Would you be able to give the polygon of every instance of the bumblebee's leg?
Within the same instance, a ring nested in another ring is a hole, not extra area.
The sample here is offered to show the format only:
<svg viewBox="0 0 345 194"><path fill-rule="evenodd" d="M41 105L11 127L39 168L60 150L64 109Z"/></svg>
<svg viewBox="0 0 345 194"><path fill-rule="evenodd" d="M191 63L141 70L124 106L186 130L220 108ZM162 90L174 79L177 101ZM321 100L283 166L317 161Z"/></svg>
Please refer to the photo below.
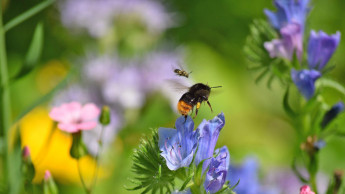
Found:
<svg viewBox="0 0 345 194"><path fill-rule="evenodd" d="M196 105L196 109L195 116L192 118L196 118L197 114L198 114L198 110L200 107L201 103L199 102L198 101Z"/></svg>
<svg viewBox="0 0 345 194"><path fill-rule="evenodd" d="M212 107L209 101L207 99L207 103L211 110L211 112L213 112Z"/></svg>

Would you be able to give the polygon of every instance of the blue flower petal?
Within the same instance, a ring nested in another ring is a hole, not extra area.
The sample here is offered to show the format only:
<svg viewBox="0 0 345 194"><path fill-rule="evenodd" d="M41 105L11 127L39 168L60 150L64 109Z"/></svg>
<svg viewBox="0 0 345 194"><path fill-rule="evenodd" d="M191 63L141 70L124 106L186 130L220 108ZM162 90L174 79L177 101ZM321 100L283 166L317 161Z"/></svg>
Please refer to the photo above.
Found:
<svg viewBox="0 0 345 194"><path fill-rule="evenodd" d="M201 161L205 159L210 158L213 156L214 150L220 131L223 127L225 123L224 113L221 113L218 115L213 119L208 121L204 120L202 122L198 127L196 131L198 132L199 136L199 141L198 150L195 157L195 164L198 165ZM210 160L208 160L204 162L203 166L203 170L204 172L210 162Z"/></svg>
<svg viewBox="0 0 345 194"><path fill-rule="evenodd" d="M321 73L315 70L302 70L298 71L294 69L292 69L291 72L291 76L293 81L297 87L298 89L306 99L311 99L309 98L313 97L315 90L315 86L314 84L317 79L321 76Z"/></svg>
<svg viewBox="0 0 345 194"><path fill-rule="evenodd" d="M167 166L171 170L176 170L180 168L189 166L193 158L194 153L197 146L198 138L198 134L193 130L194 124L193 120L188 116L186 121L184 117L180 117L177 119L175 124L177 129L163 128L159 128L158 132L159 136L159 147L162 152L161 156L165 158Z"/></svg>
<svg viewBox="0 0 345 194"><path fill-rule="evenodd" d="M279 30L285 26L290 23L297 23L301 25L302 29L304 29L306 17L310 9L308 5L309 4L309 0L275 0L274 3L278 11L274 12L265 9L264 12L268 18L272 26L278 30Z"/></svg>
<svg viewBox="0 0 345 194"><path fill-rule="evenodd" d="M319 31L318 35L315 31L314 31L311 31L309 40L308 45L308 58L309 68L312 69L317 69L321 71L328 62L329 60L332 56L337 47L340 41L340 35L341 37L339 30L336 34L330 35L328 35L322 31Z"/></svg>
<svg viewBox="0 0 345 194"><path fill-rule="evenodd" d="M204 184L205 190L210 193L214 193L220 190L223 186L226 180L227 173L230 161L230 155L228 150L226 146L225 146L220 149L218 149L214 152L218 155L210 160L209 169L206 174L206 178Z"/></svg>

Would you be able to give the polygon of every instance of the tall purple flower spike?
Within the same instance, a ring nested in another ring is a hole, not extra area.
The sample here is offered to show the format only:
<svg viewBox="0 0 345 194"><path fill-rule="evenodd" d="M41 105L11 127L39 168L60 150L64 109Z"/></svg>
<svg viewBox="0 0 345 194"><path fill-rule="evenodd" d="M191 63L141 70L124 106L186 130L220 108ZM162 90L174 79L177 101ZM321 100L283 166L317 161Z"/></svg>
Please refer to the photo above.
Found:
<svg viewBox="0 0 345 194"><path fill-rule="evenodd" d="M277 12L273 12L269 10L265 9L264 12L268 18L273 27L279 30L284 27L288 24L295 23L299 24L302 28L302 34L304 28L306 17L310 9L308 5L309 4L309 0L275 0L274 3L277 9Z"/></svg>
<svg viewBox="0 0 345 194"><path fill-rule="evenodd" d="M305 98L309 100L312 96L313 97L315 90L315 82L321 75L321 73L315 70L306 70L306 69L298 71L294 69L292 69L291 72L291 76L293 81L299 90Z"/></svg>
<svg viewBox="0 0 345 194"><path fill-rule="evenodd" d="M228 168L229 168L230 160L230 155L227 147L225 146L220 149L215 150L216 157L212 158L211 158L209 166L209 168L206 174L206 178L204 183L204 187L207 193L215 193L220 190L223 186L226 180Z"/></svg>
<svg viewBox="0 0 345 194"><path fill-rule="evenodd" d="M314 31L311 31L308 46L308 58L309 68L312 69L316 69L320 71L322 70L332 56L338 45L340 41L340 37L341 35L339 31L335 34L331 35L327 35L325 32L321 31L320 30L318 34Z"/></svg>
<svg viewBox="0 0 345 194"><path fill-rule="evenodd" d="M195 164L198 165L202 160L207 159L203 164L203 172L205 171L211 161L210 159L213 155L216 144L220 131L223 127L225 123L224 113L220 113L213 119L208 121L204 120L202 122L198 127L196 131L199 133L199 141L198 150L195 157Z"/></svg>
<svg viewBox="0 0 345 194"><path fill-rule="evenodd" d="M159 128L158 135L159 133L159 147L162 152L161 156L165 158L167 166L171 170L176 170L180 168L189 166L192 160L197 146L198 138L198 133L195 131L193 131L194 127L194 122L189 115L185 121L185 117L181 116L176 121L175 125L177 129L165 128Z"/></svg>

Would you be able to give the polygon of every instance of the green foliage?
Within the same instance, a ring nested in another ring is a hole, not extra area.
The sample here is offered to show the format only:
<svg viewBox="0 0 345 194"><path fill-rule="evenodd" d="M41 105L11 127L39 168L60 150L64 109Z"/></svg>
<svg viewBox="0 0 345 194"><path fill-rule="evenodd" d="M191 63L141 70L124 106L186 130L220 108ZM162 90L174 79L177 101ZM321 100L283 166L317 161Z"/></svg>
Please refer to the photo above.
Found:
<svg viewBox="0 0 345 194"><path fill-rule="evenodd" d="M23 77L28 74L36 67L41 55L43 47L44 31L43 25L44 24L41 23L37 24L37 25L33 36L27 53L26 56L25 61L18 73L13 77L10 79L13 80L13 81Z"/></svg>
<svg viewBox="0 0 345 194"><path fill-rule="evenodd" d="M278 38L278 33L264 20L258 19L253 21L253 22L250 26L250 34L247 38L246 43L244 48L244 52L246 56L250 63L248 67L249 69L254 71L258 73L256 80L257 84L265 78L267 79L267 86L270 88L273 81L276 79L280 80L283 84L288 78L288 71L289 69L284 60L277 58L272 59L269 54L264 47L264 43Z"/></svg>
<svg viewBox="0 0 345 194"><path fill-rule="evenodd" d="M142 139L140 144L138 148L134 151L133 158L134 163L132 167L132 171L135 175L132 181L136 186L132 188L128 188L128 190L135 190L144 189L141 193L146 193L150 191L153 193L159 192L162 193L170 193L174 186L174 182L175 172L168 169L165 159L160 155L160 151L158 145L158 135L157 130L152 130L152 137Z"/></svg>
<svg viewBox="0 0 345 194"><path fill-rule="evenodd" d="M70 149L70 154L72 158L79 159L84 156L88 154L88 152L85 145L81 139L82 138L82 134L81 131L77 132L72 134L73 139L71 148Z"/></svg>

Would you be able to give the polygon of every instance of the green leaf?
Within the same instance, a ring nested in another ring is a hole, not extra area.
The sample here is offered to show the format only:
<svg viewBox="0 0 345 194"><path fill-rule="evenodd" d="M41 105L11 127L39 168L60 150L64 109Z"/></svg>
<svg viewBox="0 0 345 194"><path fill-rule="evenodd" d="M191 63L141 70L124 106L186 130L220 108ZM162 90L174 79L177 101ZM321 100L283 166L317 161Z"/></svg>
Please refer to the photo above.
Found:
<svg viewBox="0 0 345 194"><path fill-rule="evenodd" d="M319 87L321 86L326 87L332 88L339 92L340 93L345 96L345 89L342 85L335 81L330 79L324 78L319 79L316 83L316 86Z"/></svg>
<svg viewBox="0 0 345 194"><path fill-rule="evenodd" d="M236 188L240 182L240 178L235 185L230 188L230 190L232 190Z"/></svg>
<svg viewBox="0 0 345 194"><path fill-rule="evenodd" d="M289 87L288 87L285 93L283 100L283 107L288 116L292 118L295 118L297 115L290 106L288 101L289 93Z"/></svg>
<svg viewBox="0 0 345 194"><path fill-rule="evenodd" d="M267 21L263 20L254 20L250 27L250 35L247 37L246 42L244 49L244 52L249 63L248 69L259 70L261 71L258 74L256 80L256 84L263 80L267 77L267 86L270 87L272 82L275 78L280 78L276 80L278 80L285 84L284 80L288 77L289 69L287 65L282 58L271 58L267 50L265 48L263 43L279 38L278 34L270 25Z"/></svg>
<svg viewBox="0 0 345 194"><path fill-rule="evenodd" d="M304 183L308 183L308 180L301 175L296 166L296 157L292 162L292 166L291 166L293 171L297 177L298 177L300 181Z"/></svg>
<svg viewBox="0 0 345 194"><path fill-rule="evenodd" d="M204 181L206 173L205 172L203 177L203 173L202 168L205 161L211 158L212 157L208 158L207 158L203 160L200 162L195 170L195 171L194 175L195 173L194 181L195 185L200 186ZM208 168L204 171L207 172L209 167L206 167Z"/></svg>
<svg viewBox="0 0 345 194"><path fill-rule="evenodd" d="M180 191L186 190L185 189L186 187L193 177L194 175L194 173L190 174L190 175L185 181L179 190Z"/></svg>
<svg viewBox="0 0 345 194"><path fill-rule="evenodd" d="M131 188L125 188L128 190L136 190L143 189L142 193L146 193L151 191L151 193L162 192L164 193L169 192L174 188L174 180L176 176L176 172L171 170L167 167L165 159L160 155L160 151L158 145L158 135L157 130L152 130L152 136L142 139L140 144L138 148L134 151L133 158L133 162L132 171L134 175L131 182L136 185Z"/></svg>
<svg viewBox="0 0 345 194"><path fill-rule="evenodd" d="M28 74L34 69L38 62L40 58L42 52L44 36L44 31L43 24L39 23L36 27L34 34L27 53L26 56L25 61L21 68L17 74L11 78L11 81L17 80L19 78L23 77Z"/></svg>
<svg viewBox="0 0 345 194"><path fill-rule="evenodd" d="M11 20L8 23L4 25L4 31L6 32L13 28L14 27L27 20L31 17L35 15L49 6L56 1L54 0L46 0L48 1L43 1L43 2L28 10Z"/></svg>

